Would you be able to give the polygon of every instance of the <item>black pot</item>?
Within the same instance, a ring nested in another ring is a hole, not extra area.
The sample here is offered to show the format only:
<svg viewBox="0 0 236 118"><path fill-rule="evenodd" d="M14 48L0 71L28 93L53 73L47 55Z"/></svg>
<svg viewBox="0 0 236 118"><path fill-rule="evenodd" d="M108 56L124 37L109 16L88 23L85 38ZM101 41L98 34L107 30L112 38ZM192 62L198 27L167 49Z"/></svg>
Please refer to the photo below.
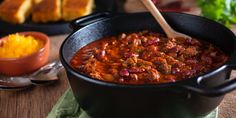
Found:
<svg viewBox="0 0 236 118"><path fill-rule="evenodd" d="M236 79L229 80L230 74L232 69L236 68L236 41L235 35L228 29L222 25L210 20L201 17L179 13L163 13L163 15L169 24L178 31L200 39L205 40L217 46L230 57L226 63L218 68L197 77L186 80L173 83L169 83L156 85L126 85L110 83L97 80L91 78L78 72L72 68L69 63L74 54L82 47L87 44L103 37L115 35L125 32L133 32L147 30L163 32L152 16L148 13L125 14L113 15L106 13L97 13L74 21L70 24L73 27L74 31L64 42L61 47L60 52L61 61L66 70L69 81L74 94L82 109L83 109L90 115L95 118L193 118L206 115L216 108L222 100L225 94L235 89L236 87Z"/></svg>

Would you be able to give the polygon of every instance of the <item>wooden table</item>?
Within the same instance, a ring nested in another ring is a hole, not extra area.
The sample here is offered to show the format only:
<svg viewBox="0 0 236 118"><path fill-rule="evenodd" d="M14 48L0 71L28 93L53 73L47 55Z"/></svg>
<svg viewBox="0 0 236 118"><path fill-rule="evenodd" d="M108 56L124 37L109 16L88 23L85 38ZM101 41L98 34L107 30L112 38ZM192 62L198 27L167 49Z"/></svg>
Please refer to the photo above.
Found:
<svg viewBox="0 0 236 118"><path fill-rule="evenodd" d="M64 71L63 71L59 74L61 79L56 83L52 85L37 87L33 87L29 89L22 91L15 92L11 91L0 91L0 118L45 118L57 101L60 96L69 88L69 85ZM220 111L219 118L236 118L236 91L234 91L227 95L226 96L224 100L221 104L219 108L220 108ZM50 61L57 59L58 59L58 53L60 45L64 39L65 39L66 35L59 35L61 36L56 36L50 37L51 47L50 57ZM236 77L236 71L234 71L233 73L232 71L232 76ZM233 28L233 30L236 31L236 27Z"/></svg>
<svg viewBox="0 0 236 118"><path fill-rule="evenodd" d="M69 85L66 78L64 70L59 74L61 79L57 82L52 85L37 87L33 87L29 89L22 91L15 92L11 91L0 91L0 118L46 118L47 115L51 110L54 105L57 101L60 96L69 88ZM58 56L59 48L63 40L65 39L66 35L60 35L62 36L58 36L50 37L50 41L51 45L50 50L50 61L58 59Z"/></svg>

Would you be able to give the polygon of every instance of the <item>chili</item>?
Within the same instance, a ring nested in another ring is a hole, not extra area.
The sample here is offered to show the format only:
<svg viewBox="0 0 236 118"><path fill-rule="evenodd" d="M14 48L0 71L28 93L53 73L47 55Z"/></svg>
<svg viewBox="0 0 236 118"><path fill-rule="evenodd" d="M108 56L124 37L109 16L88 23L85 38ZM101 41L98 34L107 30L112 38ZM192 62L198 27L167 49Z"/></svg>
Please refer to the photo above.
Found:
<svg viewBox="0 0 236 118"><path fill-rule="evenodd" d="M171 82L175 82L181 80L187 79L202 74L223 64L228 58L223 52L211 44L202 40L192 39L176 38L168 39L163 35L155 32L147 31L142 31L135 33L123 33L118 36L107 37L93 42L87 45L82 48L75 54L70 63L74 69L93 78L105 81L118 83L131 84L154 84Z"/></svg>

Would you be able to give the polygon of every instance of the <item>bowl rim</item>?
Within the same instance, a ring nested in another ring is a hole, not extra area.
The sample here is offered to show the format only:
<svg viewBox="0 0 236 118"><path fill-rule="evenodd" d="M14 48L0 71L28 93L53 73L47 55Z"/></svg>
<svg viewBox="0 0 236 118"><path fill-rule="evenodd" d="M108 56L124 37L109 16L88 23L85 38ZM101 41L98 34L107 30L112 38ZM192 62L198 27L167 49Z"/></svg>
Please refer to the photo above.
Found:
<svg viewBox="0 0 236 118"><path fill-rule="evenodd" d="M21 34L25 36L26 35L34 37L34 35L39 35L43 37L44 38L43 40L45 40L45 42L43 46L44 47L42 47L38 50L33 53L30 54L22 57L16 58L0 58L0 61L12 61L19 60L23 60L27 58L33 57L38 54L44 52L42 51L46 50L46 45L49 45L49 37L45 34L40 32L34 31L27 31L23 32L17 32L12 34L15 34ZM5 39L10 35L12 35L10 34L8 34L8 35L1 38L0 39L0 40L4 40ZM42 40L42 39L43 38L38 38L36 39Z"/></svg>

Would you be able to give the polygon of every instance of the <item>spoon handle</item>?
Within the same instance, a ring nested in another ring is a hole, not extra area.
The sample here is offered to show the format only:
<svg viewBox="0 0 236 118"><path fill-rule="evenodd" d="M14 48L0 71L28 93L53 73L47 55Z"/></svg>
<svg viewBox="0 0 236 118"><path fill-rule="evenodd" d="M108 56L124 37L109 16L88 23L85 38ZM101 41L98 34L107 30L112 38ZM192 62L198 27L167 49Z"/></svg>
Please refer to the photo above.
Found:
<svg viewBox="0 0 236 118"><path fill-rule="evenodd" d="M172 32L173 30L168 24L163 17L160 12L151 0L141 0L146 7L154 17L159 23L162 28L165 32L166 34L169 38L171 37L173 38L171 30Z"/></svg>
<svg viewBox="0 0 236 118"><path fill-rule="evenodd" d="M154 17L160 25L166 34L168 38L175 38L179 37L190 38L190 39L192 38L184 34L177 32L173 29L170 26L166 21L152 1L153 0L141 0L146 7Z"/></svg>
<svg viewBox="0 0 236 118"><path fill-rule="evenodd" d="M53 82L57 81L59 78L58 79L58 74L61 69L63 69L63 67L60 61L57 61L53 62L49 64L44 67L36 74L30 78L31 82L35 85L46 85Z"/></svg>
<svg viewBox="0 0 236 118"><path fill-rule="evenodd" d="M0 76L0 90L8 90L15 91L24 89L28 88L32 86L32 84L29 79L22 77L9 77L1 75Z"/></svg>

